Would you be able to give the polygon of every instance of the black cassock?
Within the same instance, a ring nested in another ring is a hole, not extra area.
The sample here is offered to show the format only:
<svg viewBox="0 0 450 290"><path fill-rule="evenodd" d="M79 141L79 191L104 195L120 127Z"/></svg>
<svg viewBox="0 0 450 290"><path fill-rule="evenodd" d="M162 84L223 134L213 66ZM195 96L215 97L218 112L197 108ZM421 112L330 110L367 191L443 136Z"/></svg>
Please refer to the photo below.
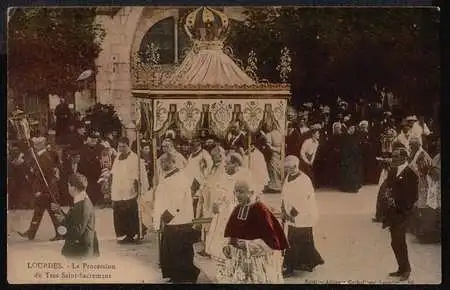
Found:
<svg viewBox="0 0 450 290"><path fill-rule="evenodd" d="M102 149L101 145L97 144L96 146L92 147L86 144L81 148L80 156L79 173L85 175L88 181L88 186L86 191L93 204L97 205L103 202L103 197L101 193L100 186L97 182L101 174L101 170L100 157Z"/></svg>
<svg viewBox="0 0 450 290"><path fill-rule="evenodd" d="M362 173L362 169L363 163L361 150L358 136L356 134L344 136L342 139L340 151L340 164L339 168L340 182L340 190L346 192L350 192L354 193L358 192L362 185L363 177Z"/></svg>
<svg viewBox="0 0 450 290"><path fill-rule="evenodd" d="M200 240L200 232L193 229L192 224L185 224L183 225L164 225L160 238L160 265L163 278L170 278L174 282L182 283L185 282L196 283L200 271L193 263L194 255L193 244Z"/></svg>

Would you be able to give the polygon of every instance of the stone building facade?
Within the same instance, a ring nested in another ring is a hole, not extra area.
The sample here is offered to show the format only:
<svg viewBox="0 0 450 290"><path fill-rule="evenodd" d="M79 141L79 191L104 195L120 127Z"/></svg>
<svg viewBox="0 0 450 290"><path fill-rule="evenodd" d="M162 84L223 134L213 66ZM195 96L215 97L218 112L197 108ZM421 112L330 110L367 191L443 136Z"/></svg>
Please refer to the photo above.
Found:
<svg viewBox="0 0 450 290"><path fill-rule="evenodd" d="M101 103L114 105L120 116L130 138L133 139L134 125L133 126L134 114L134 101L132 96L133 84L133 56L140 50L141 44L145 36L155 24L169 18L174 18L174 27L173 32L174 42L174 60L172 65L176 66L180 59L178 51L179 28L178 19L180 16L181 7L172 6L168 7L146 7L128 6L130 7L104 8L99 8L98 12L97 21L104 28L106 35L102 44L102 51L96 61L97 70L96 79L96 100ZM226 7L222 9L230 18L239 21L245 20L242 7Z"/></svg>

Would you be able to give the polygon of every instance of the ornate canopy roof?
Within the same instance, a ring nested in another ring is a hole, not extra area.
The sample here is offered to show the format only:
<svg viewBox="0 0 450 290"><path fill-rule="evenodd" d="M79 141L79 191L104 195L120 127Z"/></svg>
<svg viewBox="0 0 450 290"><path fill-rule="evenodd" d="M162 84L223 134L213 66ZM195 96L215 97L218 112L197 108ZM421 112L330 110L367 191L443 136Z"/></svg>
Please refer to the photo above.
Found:
<svg viewBox="0 0 450 290"><path fill-rule="evenodd" d="M228 17L221 12L209 7L200 7L189 14L186 18L185 29L193 44L193 48L188 54L181 65L177 69L172 76L164 82L165 85L174 86L247 86L254 85L255 81L246 74L223 50L223 45L225 40L228 35L229 23Z"/></svg>
<svg viewBox="0 0 450 290"><path fill-rule="evenodd" d="M229 28L230 24L228 16L222 12L207 6L202 6L191 12L186 18L184 28L186 32L193 44L191 51L187 54L182 63L173 71L167 74L163 75L160 82L149 87L148 85L134 86L134 94L142 96L145 95L157 95L162 96L168 94L188 95L191 93L183 91L203 91L202 95L211 95L215 94L222 95L249 95L250 91L257 95L261 94L266 95L270 92L276 95L290 95L290 86L287 84L280 84L260 83L251 78L225 51L224 47L224 43L229 33Z"/></svg>

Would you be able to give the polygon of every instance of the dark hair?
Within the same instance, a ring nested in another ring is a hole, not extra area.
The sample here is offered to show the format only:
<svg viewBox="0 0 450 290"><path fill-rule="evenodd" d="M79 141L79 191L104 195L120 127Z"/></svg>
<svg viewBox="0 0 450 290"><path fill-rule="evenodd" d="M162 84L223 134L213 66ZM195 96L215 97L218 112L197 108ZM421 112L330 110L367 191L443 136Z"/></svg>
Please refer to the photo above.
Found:
<svg viewBox="0 0 450 290"><path fill-rule="evenodd" d="M122 143L128 145L126 146L130 146L130 141L128 137L121 137L118 139L118 143Z"/></svg>
<svg viewBox="0 0 450 290"><path fill-rule="evenodd" d="M82 191L86 190L88 183L87 179L84 175L77 173L70 175L68 179L68 184L71 186L75 187L78 191Z"/></svg>

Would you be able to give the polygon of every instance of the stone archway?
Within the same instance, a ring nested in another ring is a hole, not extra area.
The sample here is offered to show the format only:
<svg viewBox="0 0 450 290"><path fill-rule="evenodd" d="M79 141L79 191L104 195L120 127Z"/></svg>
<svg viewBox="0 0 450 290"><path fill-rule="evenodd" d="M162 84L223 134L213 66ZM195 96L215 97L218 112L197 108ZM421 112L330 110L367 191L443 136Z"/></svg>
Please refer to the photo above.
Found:
<svg viewBox="0 0 450 290"><path fill-rule="evenodd" d="M133 135L134 127L133 122L134 116L133 99L131 95L132 89L132 75L131 66L132 54L138 49L144 35L150 29L152 25L165 18L178 15L178 8L169 9L144 7L123 7L113 15L101 15L97 16L97 21L102 25L105 30L106 34L102 44L102 51L96 61L97 68L96 81L96 91L97 101L106 104L113 104L118 112L127 131L130 138L133 139Z"/></svg>
<svg viewBox="0 0 450 290"><path fill-rule="evenodd" d="M133 123L134 115L134 101L132 97L132 60L133 56L139 49L142 41L145 35L153 25L166 18L171 17L178 18L181 7L168 6L164 7L143 7L129 6L118 9L113 13L104 13L97 16L97 21L105 30L106 34L102 44L102 50L96 61L97 72L96 77L96 98L98 102L106 104L113 104L118 112L127 131L130 139L134 139L134 127ZM243 20L244 16L242 7L225 7L224 12L231 18L238 20Z"/></svg>

